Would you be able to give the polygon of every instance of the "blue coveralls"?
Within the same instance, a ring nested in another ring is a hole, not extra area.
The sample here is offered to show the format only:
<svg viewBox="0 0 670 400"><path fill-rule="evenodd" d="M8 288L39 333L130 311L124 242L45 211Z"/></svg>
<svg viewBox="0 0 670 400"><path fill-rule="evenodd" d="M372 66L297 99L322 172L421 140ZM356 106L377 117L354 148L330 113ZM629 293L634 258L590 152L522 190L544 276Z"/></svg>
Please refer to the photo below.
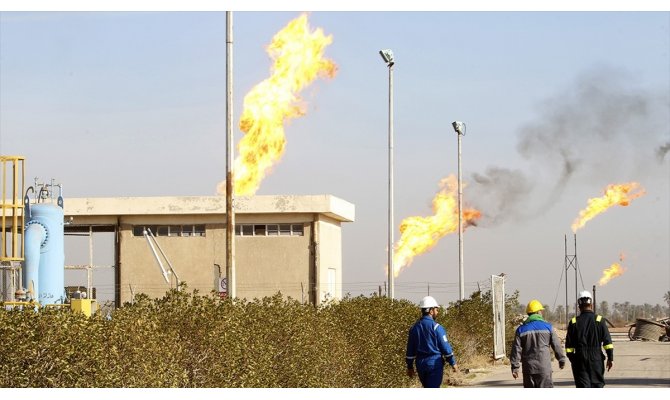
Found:
<svg viewBox="0 0 670 400"><path fill-rule="evenodd" d="M452 367L456 362L450 343L448 342L446 330L429 315L425 315L413 325L409 332L407 346L406 357L406 361L408 369L412 369L415 361L418 376L423 386L427 388L439 388L442 382L444 367L443 355Z"/></svg>

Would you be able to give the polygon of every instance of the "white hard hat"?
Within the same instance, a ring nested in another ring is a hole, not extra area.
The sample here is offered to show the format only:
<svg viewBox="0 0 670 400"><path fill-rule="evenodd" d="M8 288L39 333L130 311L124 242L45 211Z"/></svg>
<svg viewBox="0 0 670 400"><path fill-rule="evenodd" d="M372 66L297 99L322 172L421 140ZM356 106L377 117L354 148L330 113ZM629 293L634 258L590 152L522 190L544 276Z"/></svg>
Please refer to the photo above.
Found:
<svg viewBox="0 0 670 400"><path fill-rule="evenodd" d="M590 292L588 291L583 291L579 293L578 302L578 304L591 304L592 302L592 296Z"/></svg>
<svg viewBox="0 0 670 400"><path fill-rule="evenodd" d="M579 298L592 298L590 291L586 291L586 290L579 293Z"/></svg>
<svg viewBox="0 0 670 400"><path fill-rule="evenodd" d="M431 296L426 296L421 300L419 304L419 308L424 309L430 308L439 307L439 305L435 299Z"/></svg>

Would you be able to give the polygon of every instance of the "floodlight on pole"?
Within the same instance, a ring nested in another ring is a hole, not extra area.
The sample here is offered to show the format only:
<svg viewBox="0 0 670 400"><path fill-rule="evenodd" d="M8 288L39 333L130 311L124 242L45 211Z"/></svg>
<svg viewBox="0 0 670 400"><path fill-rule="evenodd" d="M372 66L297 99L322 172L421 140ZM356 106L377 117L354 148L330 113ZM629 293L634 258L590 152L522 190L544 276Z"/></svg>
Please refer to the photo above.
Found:
<svg viewBox="0 0 670 400"><path fill-rule="evenodd" d="M464 301L464 278L463 255L463 238L462 215L463 217L462 208L462 183L461 160L461 137L465 135L466 129L465 123L458 121L452 122L452 126L457 135L458 141L458 217L459 247L459 299Z"/></svg>
<svg viewBox="0 0 670 400"><path fill-rule="evenodd" d="M393 246L394 238L393 231L394 227L393 208L393 71L394 59L392 50L388 49L378 51L382 58L387 65L389 70L389 83L388 88L389 92L388 133L389 138L388 173L389 178L388 183L388 241L387 245L388 249L388 295L390 299L394 299L394 278L393 255Z"/></svg>
<svg viewBox="0 0 670 400"><path fill-rule="evenodd" d="M393 53L391 49L383 49L385 50L380 50L379 53L384 61L390 67L392 67L394 63L394 58Z"/></svg>

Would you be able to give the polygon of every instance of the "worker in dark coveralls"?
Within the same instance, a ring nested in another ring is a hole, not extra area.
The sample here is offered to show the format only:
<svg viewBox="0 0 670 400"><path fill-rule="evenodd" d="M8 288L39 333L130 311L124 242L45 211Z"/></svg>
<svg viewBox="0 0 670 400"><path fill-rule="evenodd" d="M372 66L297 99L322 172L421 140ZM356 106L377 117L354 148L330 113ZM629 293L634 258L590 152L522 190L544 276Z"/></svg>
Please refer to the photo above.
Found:
<svg viewBox="0 0 670 400"><path fill-rule="evenodd" d="M573 317L569 323L565 342L567 355L571 363L572 371L576 387L581 388L604 388L605 358L602 349L606 351L607 359L606 366L608 372L613 364L613 346L610 334L605 321L600 315L596 315L593 311L593 299L589 291L582 291L579 296L578 301L580 312L579 317Z"/></svg>
<svg viewBox="0 0 670 400"><path fill-rule="evenodd" d="M423 316L412 326L409 332L406 353L407 373L410 378L414 377L414 366L416 362L416 371L420 381L425 388L439 388L442 382L445 360L451 365L454 371L458 373L458 369L451 345L448 341L446 330L433 319L438 315L439 305L432 296L426 296L421 301L419 305Z"/></svg>
<svg viewBox="0 0 670 400"><path fill-rule="evenodd" d="M527 319L516 329L515 336L510 358L513 379L518 379L520 365L523 373L523 387L528 388L553 388L551 356L550 348L558 360L560 369L564 368L566 360L560 341L552 325L544 320L541 313L544 307L538 300L531 300L526 307Z"/></svg>

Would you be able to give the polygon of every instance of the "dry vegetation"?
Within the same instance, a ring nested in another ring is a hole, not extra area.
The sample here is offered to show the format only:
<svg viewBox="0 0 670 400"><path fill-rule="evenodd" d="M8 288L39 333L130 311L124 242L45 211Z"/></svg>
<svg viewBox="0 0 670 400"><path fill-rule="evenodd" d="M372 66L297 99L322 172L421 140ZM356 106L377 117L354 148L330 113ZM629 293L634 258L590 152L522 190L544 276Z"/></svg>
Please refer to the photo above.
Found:
<svg viewBox="0 0 670 400"><path fill-rule="evenodd" d="M89 318L64 310L0 310L0 336L6 345L0 347L0 387L392 387L413 387L417 382L406 377L404 356L408 329L419 316L416 306L407 301L375 296L349 298L316 307L283 298L281 294L251 301L218 299L214 294L205 296L185 291L171 291L158 300L138 295L134 304L127 304L113 312L111 320L99 315ZM493 343L490 293L475 293L467 300L452 304L437 319L447 330L461 368L476 368L489 362ZM465 374L455 375L448 370L445 381L450 384L464 384ZM507 299L507 307L518 307L517 293ZM506 336L510 342L516 323L509 320Z"/></svg>

